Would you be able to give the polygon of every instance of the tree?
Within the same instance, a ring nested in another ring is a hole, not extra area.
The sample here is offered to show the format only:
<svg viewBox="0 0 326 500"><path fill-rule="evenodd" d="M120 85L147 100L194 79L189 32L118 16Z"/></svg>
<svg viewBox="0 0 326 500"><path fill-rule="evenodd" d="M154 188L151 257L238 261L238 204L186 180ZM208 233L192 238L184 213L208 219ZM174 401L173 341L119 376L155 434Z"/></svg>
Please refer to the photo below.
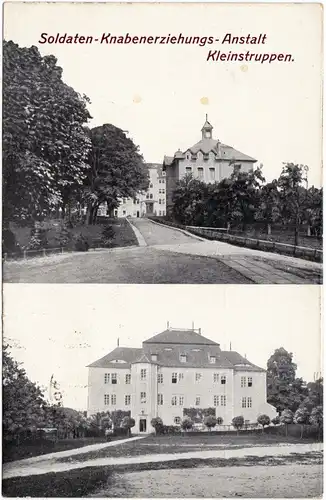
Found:
<svg viewBox="0 0 326 500"><path fill-rule="evenodd" d="M264 433L264 427L270 425L270 423L271 421L269 416L265 414L262 414L258 416L257 420L258 424L262 425L262 430Z"/></svg>
<svg viewBox="0 0 326 500"><path fill-rule="evenodd" d="M209 430L209 431L217 425L217 421L215 417L213 415L209 415L204 418L204 424Z"/></svg>
<svg viewBox="0 0 326 500"><path fill-rule="evenodd" d="M45 413L44 409L46 405L41 389L27 377L25 370L12 358L9 352L10 346L6 344L3 348L3 391L2 395L3 407L3 428L4 436L18 438L21 433L25 431L32 431L43 425L45 420Z"/></svg>
<svg viewBox="0 0 326 500"><path fill-rule="evenodd" d="M190 417L186 416L185 416L181 422L181 426L184 431L186 431L191 430L193 426L193 422Z"/></svg>
<svg viewBox="0 0 326 500"><path fill-rule="evenodd" d="M107 203L109 213L119 205L119 199L131 197L135 198L138 192L146 190L149 183L148 169L144 163L138 147L125 134L121 129L109 124L104 124L89 131L92 147L88 160L91 167L89 170L87 178L84 183L84 198L87 204L87 223L91 224L95 222L98 208L100 204Z"/></svg>
<svg viewBox="0 0 326 500"><path fill-rule="evenodd" d="M42 57L36 47L22 48L11 41L3 43L3 217L6 228L11 220L39 221L56 206L64 204L71 191L80 189L89 167L86 161L90 147L90 140L83 125L91 118L86 106L89 100L86 96L81 96L62 81L62 69L58 67L56 58L51 55Z"/></svg>
<svg viewBox="0 0 326 500"><path fill-rule="evenodd" d="M273 181L262 186L260 190L259 197L259 206L257 212L256 219L265 222L267 228L267 232L269 236L272 231L272 224L278 221L280 217L280 197L278 189L278 185L277 180L273 180Z"/></svg>
<svg viewBox="0 0 326 500"><path fill-rule="evenodd" d="M288 425L293 423L293 412L289 409L284 409L280 417L280 422L284 424L285 424L285 431L286 437L288 434Z"/></svg>
<svg viewBox="0 0 326 500"><path fill-rule="evenodd" d="M128 436L132 435L131 434L131 428L135 426L135 420L132 418L128 416L125 416L122 420L121 424L122 425L120 426L128 430L127 431Z"/></svg>
<svg viewBox="0 0 326 500"><path fill-rule="evenodd" d="M293 411L297 409L306 396L307 392L303 380L300 378L296 378L296 371L297 367L293 360L293 354L291 354L282 347L275 350L273 354L269 359L267 363L267 402L275 407L280 414L284 409L289 408Z"/></svg>
<svg viewBox="0 0 326 500"><path fill-rule="evenodd" d="M304 407L301 407L296 410L296 411L293 418L294 423L302 425L301 426L301 438L303 437L304 427L304 425L308 423L309 421L309 417L310 415L308 409Z"/></svg>
<svg viewBox="0 0 326 500"><path fill-rule="evenodd" d="M233 427L237 429L237 435L239 431L243 426L244 424L244 417L242 416L237 416L232 419L232 423Z"/></svg>
<svg viewBox="0 0 326 500"><path fill-rule="evenodd" d="M187 225L203 225L205 208L207 195L209 188L206 184L199 180L193 178L192 174L186 174L182 179L178 181L172 197L173 203L172 214L173 218L182 224Z"/></svg>
<svg viewBox="0 0 326 500"><path fill-rule="evenodd" d="M156 434L160 434L162 432L163 428L163 421L160 417L156 417L151 420L151 424L154 429Z"/></svg>
<svg viewBox="0 0 326 500"><path fill-rule="evenodd" d="M276 425L280 424L280 418L279 416L275 416L271 421L274 425Z"/></svg>
<svg viewBox="0 0 326 500"><path fill-rule="evenodd" d="M321 406L319 406L313 409L309 418L309 422L313 425L317 426L318 428L318 439L320 439L320 436L321 430L323 426L323 407Z"/></svg>
<svg viewBox="0 0 326 500"><path fill-rule="evenodd" d="M294 245L298 246L299 240L299 226L301 221L302 205L301 207L303 189L302 191L302 184L306 177L308 166L291 163L285 163L283 167L282 172L278 180L278 184L280 192L282 218L294 224Z"/></svg>

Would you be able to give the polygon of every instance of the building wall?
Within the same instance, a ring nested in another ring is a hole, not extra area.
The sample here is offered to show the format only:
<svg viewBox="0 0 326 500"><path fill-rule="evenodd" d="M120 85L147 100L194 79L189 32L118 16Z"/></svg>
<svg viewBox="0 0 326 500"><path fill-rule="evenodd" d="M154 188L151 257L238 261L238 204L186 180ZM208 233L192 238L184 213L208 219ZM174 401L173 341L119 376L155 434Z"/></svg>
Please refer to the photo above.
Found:
<svg viewBox="0 0 326 500"><path fill-rule="evenodd" d="M198 154L196 161L188 159L179 160L179 179L183 178L188 173L192 173L193 177L207 183L219 182L225 178L229 178L233 172L235 166L230 165L230 161L224 161L221 159L216 160L211 157L207 160L203 160L202 155L198 158ZM237 164L243 172L248 172L253 170L253 162L236 162L236 166ZM198 170L198 169L202 168L202 174L201 176Z"/></svg>
<svg viewBox="0 0 326 500"><path fill-rule="evenodd" d="M146 419L146 432L152 432L150 422L153 417L160 416L166 425L174 425L176 417L183 418L183 408L203 408L216 407L216 417L222 417L224 425L230 425L233 417L241 415L249 422L256 422L258 414L265 413L272 418L277 415L275 408L266 403L266 372L237 371L232 369L210 368L186 368L160 367L154 363L138 363L131 365L131 369L113 368L89 368L89 384L88 415L103 411L124 410L131 410L131 415L136 421L134 432L139 432L140 420ZM105 383L105 373L117 373L117 384ZM104 394L111 395L116 395L116 405L111 405L111 396L109 404L104 403ZM241 386L241 377L252 377L252 387ZM253 399L251 407L242 407L242 401L244 397ZM131 384L125 384L125 377L127 373L131 374ZM130 405L125 404L125 395L131 395ZM146 379L141 381L141 370L146 370ZM172 383L172 373L177 373L177 383ZM158 395L162 395L164 404L158 404ZM141 392L146 393L146 401L141 400ZM222 404L221 396L226 396L226 406ZM219 396L218 405L214 404L214 396ZM226 376L226 384L221 383L221 376ZM201 374L200 380L196 382L196 372ZM158 382L158 375L163 375L163 382ZM214 381L214 373L218 374L218 381ZM176 405L172 404L172 397L176 397ZM200 397L200 403L196 405L196 397Z"/></svg>

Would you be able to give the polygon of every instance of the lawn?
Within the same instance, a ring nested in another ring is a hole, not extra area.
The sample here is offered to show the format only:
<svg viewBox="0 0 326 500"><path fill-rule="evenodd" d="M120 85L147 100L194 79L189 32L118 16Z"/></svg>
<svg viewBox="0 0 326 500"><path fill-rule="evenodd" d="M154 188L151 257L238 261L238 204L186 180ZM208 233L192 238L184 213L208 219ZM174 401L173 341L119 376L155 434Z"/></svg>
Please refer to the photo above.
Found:
<svg viewBox="0 0 326 500"><path fill-rule="evenodd" d="M111 247L122 247L138 245L137 239L130 225L126 219L109 219L100 223L93 225L77 224L68 230L73 238L80 235L86 238L91 248L103 247L102 240L103 231L107 226L111 226L113 230L113 237ZM60 236L62 221L55 219L42 223L42 228L46 230L47 248L58 248L63 246L60 240ZM11 224L10 228L15 235L17 242L22 249L29 244L31 231L30 227L23 227L16 224Z"/></svg>
<svg viewBox="0 0 326 500"><path fill-rule="evenodd" d="M81 468L58 473L50 473L34 476L17 477L3 480L2 494L6 497L81 497L93 495L104 497L125 495L114 495L114 488L125 484L124 478L130 473L159 470L171 472L175 469L199 468L203 467L207 468L244 467L257 466L270 467L284 466L288 464L297 465L317 465L322 463L322 454L314 452L302 454L296 453L291 455L274 457L273 456L236 458L228 459L193 459L162 462L131 464L124 464L112 467L106 466ZM142 496L147 496L150 492L148 487ZM282 474L282 467L277 470ZM192 480L190 475L187 480ZM103 490L106 494L100 494Z"/></svg>
<svg viewBox="0 0 326 500"><path fill-rule="evenodd" d="M224 435L209 434L201 435L193 435L189 434L168 436L166 435L160 436L150 435L146 438L128 443L124 443L120 445L86 453L75 455L72 457L58 459L59 462L82 462L86 460L90 460L108 457L127 457L156 454L166 454L198 451L205 450L213 450L233 448L244 448L258 446L271 446L284 443L294 444L299 443L314 442L316 439L300 439L295 437L265 434L242 434L236 435L236 433Z"/></svg>

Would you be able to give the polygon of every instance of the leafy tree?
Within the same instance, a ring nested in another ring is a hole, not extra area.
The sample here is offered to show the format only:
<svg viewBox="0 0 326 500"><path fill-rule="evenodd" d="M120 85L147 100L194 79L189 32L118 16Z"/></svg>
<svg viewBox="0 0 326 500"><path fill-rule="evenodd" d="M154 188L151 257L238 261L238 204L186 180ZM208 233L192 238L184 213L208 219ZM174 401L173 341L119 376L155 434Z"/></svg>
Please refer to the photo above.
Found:
<svg viewBox="0 0 326 500"><path fill-rule="evenodd" d="M278 416L274 417L271 421L274 425L276 425L280 424L280 418L281 417Z"/></svg>
<svg viewBox="0 0 326 500"><path fill-rule="evenodd" d="M270 425L270 423L271 421L269 416L265 414L262 414L258 416L257 420L258 424L262 425L262 429L264 433L264 427Z"/></svg>
<svg viewBox="0 0 326 500"><path fill-rule="evenodd" d="M244 417L242 416L237 416L232 419L232 423L233 427L237 429L237 435L239 431L244 425Z"/></svg>
<svg viewBox="0 0 326 500"><path fill-rule="evenodd" d="M127 429L128 436L132 435L131 434L131 428L135 426L135 420L132 418L128 416L126 416L122 419L121 423L121 427Z"/></svg>
<svg viewBox="0 0 326 500"><path fill-rule="evenodd" d="M318 428L318 439L320 439L320 433L323 426L323 407L321 406L319 406L313 409L309 418L309 422L313 425L317 426Z"/></svg>
<svg viewBox="0 0 326 500"><path fill-rule="evenodd" d="M293 412L289 409L284 409L280 417L280 422L284 424L285 424L286 437L288 434L288 425L293 423L293 416L294 418Z"/></svg>
<svg viewBox="0 0 326 500"><path fill-rule="evenodd" d="M152 427L155 429L156 434L158 434L162 432L163 428L163 421L160 417L156 417L152 419L151 422Z"/></svg>
<svg viewBox="0 0 326 500"><path fill-rule="evenodd" d="M2 395L3 407L3 428L4 436L9 437L19 437L20 433L30 430L36 430L37 427L44 425L45 417L44 409L46 405L41 389L27 377L25 370L12 357L9 352L10 346L6 344L3 348L3 391Z"/></svg>
<svg viewBox="0 0 326 500"><path fill-rule="evenodd" d="M209 431L216 426L217 422L216 417L212 415L209 415L204 418L204 424L209 430Z"/></svg>
<svg viewBox="0 0 326 500"><path fill-rule="evenodd" d="M125 134L121 129L109 124L105 124L91 129L89 133L92 145L92 149L89 156L89 163L91 166L84 184L84 198L87 204L87 223L91 224L95 222L98 208L100 204L106 203L110 212L117 207L121 198L135 197L139 191L143 191L147 189L149 182L148 170L143 161L143 157L139 152L139 148Z"/></svg>
<svg viewBox="0 0 326 500"><path fill-rule="evenodd" d="M303 437L304 427L304 425L308 423L309 421L309 417L310 415L308 409L304 407L301 407L296 410L296 411L293 418L294 423L302 425L301 426L301 438Z"/></svg>
<svg viewBox="0 0 326 500"><path fill-rule="evenodd" d="M64 204L70 192L80 188L88 170L87 158L90 147L90 140L83 125L89 120L90 116L86 106L89 100L86 96L81 96L62 81L62 69L58 67L56 58L51 55L42 57L36 47L22 48L11 41L3 43L3 217L6 228L10 221L23 219L36 221L41 219L59 204Z"/></svg>
<svg viewBox="0 0 326 500"><path fill-rule="evenodd" d="M295 411L306 396L306 389L302 379L296 377L296 371L297 367L293 360L293 354L291 354L282 347L277 349L269 359L267 363L267 402L275 407L280 414L284 409L289 408L293 411Z"/></svg>
<svg viewBox="0 0 326 500"><path fill-rule="evenodd" d="M294 224L294 245L298 246L299 240L299 227L301 220L301 216L302 210L301 206L302 198L302 185L306 177L307 166L291 163L286 163L283 167L282 172L278 180L278 184L280 192L282 218Z"/></svg>
<svg viewBox="0 0 326 500"><path fill-rule="evenodd" d="M323 378L319 378L313 382L309 382L307 385L307 396L304 400L302 404L307 407L310 412L311 412L314 407L319 406L323 406Z"/></svg>
<svg viewBox="0 0 326 500"><path fill-rule="evenodd" d="M181 426L183 430L187 431L192 429L193 425L193 422L190 417L186 416L182 419L181 424Z"/></svg>
<svg viewBox="0 0 326 500"><path fill-rule="evenodd" d="M305 190L305 193L302 197L302 215L303 221L307 223L308 230L307 231L308 237L312 234L319 236L321 235L323 222L323 189L318 189L313 186L310 188Z"/></svg>
<svg viewBox="0 0 326 500"><path fill-rule="evenodd" d="M192 174L186 174L185 177L178 181L172 197L173 204L172 215L179 223L186 225L199 225L203 224L206 198L209 188L206 184L199 180L193 178Z"/></svg>
<svg viewBox="0 0 326 500"><path fill-rule="evenodd" d="M276 180L275 180L262 186L260 190L259 197L259 206L257 211L256 218L258 220L264 221L267 227L267 233L271 235L272 229L272 224L276 222L280 219L280 197L278 189L278 184Z"/></svg>

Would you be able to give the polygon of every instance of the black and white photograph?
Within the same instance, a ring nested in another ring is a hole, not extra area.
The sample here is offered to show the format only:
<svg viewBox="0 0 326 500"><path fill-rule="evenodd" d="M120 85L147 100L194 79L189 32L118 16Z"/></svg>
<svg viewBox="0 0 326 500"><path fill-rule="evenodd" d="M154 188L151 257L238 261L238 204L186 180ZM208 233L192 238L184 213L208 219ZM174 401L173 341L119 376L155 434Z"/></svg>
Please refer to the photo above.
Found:
<svg viewBox="0 0 326 500"><path fill-rule="evenodd" d="M222 4L112 4L7 2L4 7L3 86L3 236L4 282L14 283L239 284L319 284L322 279L322 51L322 8L316 4L244 5ZM181 31L180 19L188 18Z"/></svg>
<svg viewBox="0 0 326 500"><path fill-rule="evenodd" d="M213 295L209 286L115 286L53 287L44 294L44 285L24 286L6 285L7 334L4 356L4 436L3 495L13 497L44 497L225 498L316 498L322 496L322 460L323 382L321 372L319 288L314 286L296 287L264 287L264 294L257 293L257 287L247 286L216 287ZM21 306L19 315L15 314L18 299Z"/></svg>

